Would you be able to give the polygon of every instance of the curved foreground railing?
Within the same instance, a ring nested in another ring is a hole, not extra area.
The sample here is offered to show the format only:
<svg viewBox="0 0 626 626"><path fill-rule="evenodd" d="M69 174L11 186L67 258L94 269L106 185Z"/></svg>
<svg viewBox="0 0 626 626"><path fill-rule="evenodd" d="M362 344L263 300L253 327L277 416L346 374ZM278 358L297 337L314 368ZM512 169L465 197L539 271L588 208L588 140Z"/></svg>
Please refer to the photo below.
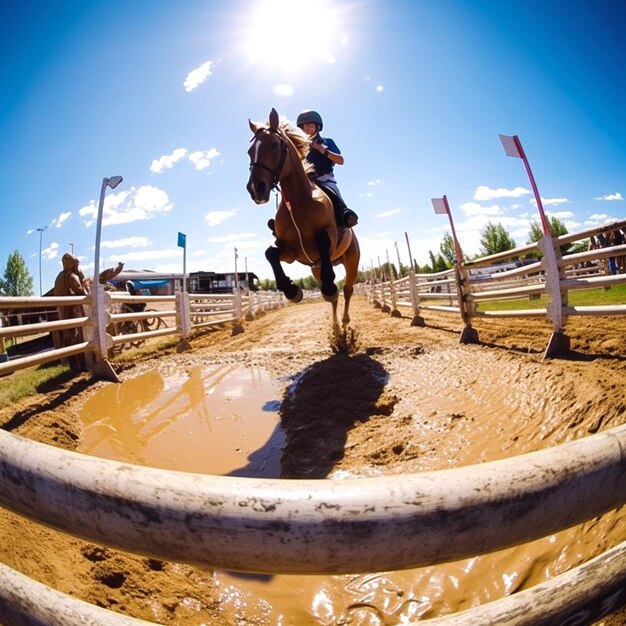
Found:
<svg viewBox="0 0 626 626"><path fill-rule="evenodd" d="M343 480L303 480L253 479L182 473L131 465L62 450L0 431L0 506L75 535L132 552L172 560L233 570L273 573L349 573L410 568L464 558L533 540L592 518L626 502L626 463L622 451L626 443L626 425L567 444L507 459L453 469L405 475Z"/></svg>
<svg viewBox="0 0 626 626"><path fill-rule="evenodd" d="M0 505L38 521L89 540L157 558L234 570L277 573L347 573L410 568L464 558L533 540L590 519L626 502L626 425L575 442L503 460L459 468L416 474L344 480L301 480L255 479L182 473L130 465L63 450L0 431ZM430 621L441 625L516 624L587 624L625 603L626 545L622 545L545 584L470 611ZM0 566L0 622L6 626L94 624L128 626L146 623L96 608L37 583L5 566Z"/></svg>

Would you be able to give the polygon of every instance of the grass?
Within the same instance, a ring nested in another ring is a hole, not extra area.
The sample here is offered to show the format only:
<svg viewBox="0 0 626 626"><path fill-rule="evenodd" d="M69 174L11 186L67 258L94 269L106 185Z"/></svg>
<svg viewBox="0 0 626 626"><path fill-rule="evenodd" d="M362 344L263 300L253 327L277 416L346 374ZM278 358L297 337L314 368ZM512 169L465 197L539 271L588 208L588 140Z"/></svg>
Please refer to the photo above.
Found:
<svg viewBox="0 0 626 626"><path fill-rule="evenodd" d="M617 285L607 289L598 289L574 291L569 292L568 297L568 302L570 306L606 306L618 304L626 304L626 285ZM525 309L538 309L545 308L549 302L549 298L545 295L541 295L538 299L529 299L529 298L497 302L480 302L478 308L483 311L503 311Z"/></svg>
<svg viewBox="0 0 626 626"><path fill-rule="evenodd" d="M75 375L71 373L69 367L63 364L52 364L17 371L10 375L0 379L0 408L6 407L22 398L33 395L40 392L45 392L49 391L53 383L62 382Z"/></svg>

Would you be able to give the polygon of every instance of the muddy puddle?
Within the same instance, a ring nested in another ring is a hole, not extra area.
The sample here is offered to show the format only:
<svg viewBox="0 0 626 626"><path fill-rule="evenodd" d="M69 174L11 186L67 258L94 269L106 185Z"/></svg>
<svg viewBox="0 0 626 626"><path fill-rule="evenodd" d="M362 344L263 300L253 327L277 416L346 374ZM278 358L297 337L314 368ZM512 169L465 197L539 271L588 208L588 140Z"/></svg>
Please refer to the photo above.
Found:
<svg viewBox="0 0 626 626"><path fill-rule="evenodd" d="M86 402L81 412L84 429L80 450L91 455L165 469L210 474L257 477L278 477L280 473L280 454L284 441L278 415L280 386L264 369L229 366L197 367L165 378L154 370L116 385L109 385L101 389Z"/></svg>
<svg viewBox="0 0 626 626"><path fill-rule="evenodd" d="M467 609L502 597L547 580L586 560L602 545L618 542L624 534L624 524L616 512L582 525L522 546L452 563L403 571L334 576L259 575L222 572L211 572L221 613L229 623L280 626L308 626L350 624L354 626L390 626ZM84 403L81 413L84 429L80 451L97 456L172 470L249 477L280 477L281 452L285 444L279 413L285 397L287 381L276 380L266 370L238 365L200 366L165 377L153 370L117 385L103 387ZM469 421L461 437L466 448L474 419L486 410L484 398L455 397L454 393L434 398L426 388L422 391L422 436L433 439L437 415L453 421ZM491 392L490 397L494 417L505 408L513 424L520 409ZM482 442L474 447L484 451L489 429L476 435ZM467 462L481 462L481 455L468 455ZM348 475L336 470L329 478ZM491 456L504 456L502 448ZM446 466L445 454L440 462ZM372 475L378 471L370 465Z"/></svg>

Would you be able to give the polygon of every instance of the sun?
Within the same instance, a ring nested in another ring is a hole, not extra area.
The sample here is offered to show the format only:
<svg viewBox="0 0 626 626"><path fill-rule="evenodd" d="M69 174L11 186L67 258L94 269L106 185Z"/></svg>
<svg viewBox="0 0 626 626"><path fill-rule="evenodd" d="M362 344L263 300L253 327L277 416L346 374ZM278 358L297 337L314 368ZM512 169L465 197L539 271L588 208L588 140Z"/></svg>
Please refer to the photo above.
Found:
<svg viewBox="0 0 626 626"><path fill-rule="evenodd" d="M338 38L336 13L332 11L324 0L262 0L253 4L244 29L242 43L249 63L271 68L298 72L314 61L335 62L335 57L331 50L334 43Z"/></svg>

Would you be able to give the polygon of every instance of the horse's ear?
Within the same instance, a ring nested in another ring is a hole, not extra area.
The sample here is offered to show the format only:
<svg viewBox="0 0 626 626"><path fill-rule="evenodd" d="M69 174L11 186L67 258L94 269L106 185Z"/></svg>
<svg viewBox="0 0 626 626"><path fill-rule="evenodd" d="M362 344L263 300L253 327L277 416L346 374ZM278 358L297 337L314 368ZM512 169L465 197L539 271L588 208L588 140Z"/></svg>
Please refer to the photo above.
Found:
<svg viewBox="0 0 626 626"><path fill-rule="evenodd" d="M269 118L270 130L274 131L278 130L279 118L277 111L273 108L272 107L271 113L270 111Z"/></svg>
<svg viewBox="0 0 626 626"><path fill-rule="evenodd" d="M256 123L252 122L249 118L249 125L251 130L253 134L256 134L258 131L259 127Z"/></svg>

